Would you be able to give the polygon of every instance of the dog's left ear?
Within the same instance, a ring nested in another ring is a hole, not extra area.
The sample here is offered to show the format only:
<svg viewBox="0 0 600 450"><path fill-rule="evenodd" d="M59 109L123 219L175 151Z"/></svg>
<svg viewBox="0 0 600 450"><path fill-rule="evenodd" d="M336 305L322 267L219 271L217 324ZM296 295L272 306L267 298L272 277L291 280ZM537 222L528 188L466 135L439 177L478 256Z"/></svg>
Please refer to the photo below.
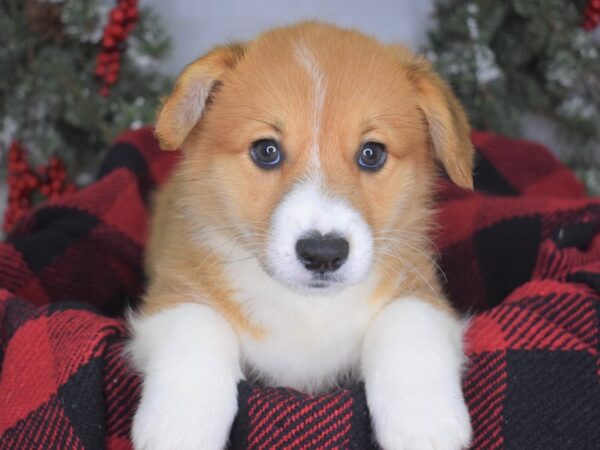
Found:
<svg viewBox="0 0 600 450"><path fill-rule="evenodd" d="M473 178L472 174L473 166L474 150L470 137L470 126L466 115L460 103L446 82L439 76L435 72L428 61L422 57L416 57L407 49L400 47L395 48L402 63L408 68L408 75L417 90L418 102L427 122L431 143L436 157L443 165L452 181L459 186L468 189L473 189Z"/></svg>
<svg viewBox="0 0 600 450"><path fill-rule="evenodd" d="M181 146L200 119L205 110L210 93L228 70L232 69L243 56L245 49L243 45L238 43L225 46L217 47L207 54L199 58L187 66L177 79L171 95L167 98L159 112L155 129L155 133L163 150L174 150Z"/></svg>

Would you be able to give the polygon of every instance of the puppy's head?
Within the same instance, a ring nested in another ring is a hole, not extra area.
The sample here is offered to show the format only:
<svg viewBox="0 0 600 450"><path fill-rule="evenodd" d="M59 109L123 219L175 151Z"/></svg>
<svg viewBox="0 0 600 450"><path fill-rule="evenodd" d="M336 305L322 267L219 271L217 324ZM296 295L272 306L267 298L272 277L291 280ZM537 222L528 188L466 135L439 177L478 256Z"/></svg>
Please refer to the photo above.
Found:
<svg viewBox="0 0 600 450"><path fill-rule="evenodd" d="M210 230L219 229L251 254L268 274L291 288L318 294L359 283L370 270L386 271L384 255L391 255L398 246L416 247L427 226L431 188L437 162L441 163L454 183L471 189L472 148L465 114L446 84L433 72L429 64L403 48L383 45L359 33L314 22L270 31L250 43L220 47L186 67L159 114L156 131L163 149L183 148L185 156L178 174L183 206L195 238L209 240Z"/></svg>

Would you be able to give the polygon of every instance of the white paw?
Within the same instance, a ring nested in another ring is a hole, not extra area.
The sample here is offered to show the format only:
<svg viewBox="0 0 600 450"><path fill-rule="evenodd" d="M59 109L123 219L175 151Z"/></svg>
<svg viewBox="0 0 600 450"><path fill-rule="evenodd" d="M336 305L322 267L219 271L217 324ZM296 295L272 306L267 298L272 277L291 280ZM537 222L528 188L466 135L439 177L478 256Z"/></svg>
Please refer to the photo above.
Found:
<svg viewBox="0 0 600 450"><path fill-rule="evenodd" d="M130 322L133 337L128 349L134 363L143 376L142 394L140 404L133 420L132 435L135 450L221 450L226 446L230 429L237 412L237 383L241 376L237 338L227 321L209 307L195 304L183 304L149 317L131 317Z"/></svg>
<svg viewBox="0 0 600 450"><path fill-rule="evenodd" d="M471 436L470 419L461 388L461 369L464 359L462 347L462 324L451 315L417 299L406 298L390 304L373 324L366 338L362 358L367 399L376 438L384 450L459 450L468 447Z"/></svg>
<svg viewBox="0 0 600 450"><path fill-rule="evenodd" d="M185 394L181 393L177 394L172 390L160 392L152 388L152 392L146 392L134 417L132 431L133 443L136 450L223 450L227 443L229 432L237 411L236 393L224 392L222 396L216 396L215 392L202 396Z"/></svg>
<svg viewBox="0 0 600 450"><path fill-rule="evenodd" d="M429 396L425 399L391 396L369 400L371 413L376 439L384 450L460 450L468 447L471 439L471 428L470 419L467 408L462 398L442 396Z"/></svg>

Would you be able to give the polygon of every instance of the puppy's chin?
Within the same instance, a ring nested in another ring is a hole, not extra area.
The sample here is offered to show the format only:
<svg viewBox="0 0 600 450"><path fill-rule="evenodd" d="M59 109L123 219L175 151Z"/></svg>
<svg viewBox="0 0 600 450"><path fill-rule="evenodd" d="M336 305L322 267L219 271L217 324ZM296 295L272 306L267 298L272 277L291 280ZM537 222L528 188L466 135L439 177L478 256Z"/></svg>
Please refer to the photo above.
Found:
<svg viewBox="0 0 600 450"><path fill-rule="evenodd" d="M317 280L316 281L302 282L296 283L292 285L286 282L285 286L296 293L311 296L321 296L335 294L340 292L350 286L350 284L344 282L332 280L331 281Z"/></svg>
<svg viewBox="0 0 600 450"><path fill-rule="evenodd" d="M329 296L341 292L353 284L339 281L310 281L298 280L282 279L273 275L272 278L294 293L309 296L313 296L317 297L322 296Z"/></svg>

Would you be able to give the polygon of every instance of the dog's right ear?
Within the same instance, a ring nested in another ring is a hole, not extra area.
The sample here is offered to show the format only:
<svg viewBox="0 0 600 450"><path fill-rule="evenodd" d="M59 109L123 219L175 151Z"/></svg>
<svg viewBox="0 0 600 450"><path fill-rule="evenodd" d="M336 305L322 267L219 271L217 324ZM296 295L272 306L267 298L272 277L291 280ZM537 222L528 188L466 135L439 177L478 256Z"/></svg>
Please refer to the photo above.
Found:
<svg viewBox="0 0 600 450"><path fill-rule="evenodd" d="M202 116L210 93L220 79L228 70L232 69L243 56L245 49L242 44L232 44L225 46L217 47L207 54L188 65L177 79L171 95L167 98L159 112L155 129L155 133L158 138L160 146L163 150L173 150L179 148Z"/></svg>

